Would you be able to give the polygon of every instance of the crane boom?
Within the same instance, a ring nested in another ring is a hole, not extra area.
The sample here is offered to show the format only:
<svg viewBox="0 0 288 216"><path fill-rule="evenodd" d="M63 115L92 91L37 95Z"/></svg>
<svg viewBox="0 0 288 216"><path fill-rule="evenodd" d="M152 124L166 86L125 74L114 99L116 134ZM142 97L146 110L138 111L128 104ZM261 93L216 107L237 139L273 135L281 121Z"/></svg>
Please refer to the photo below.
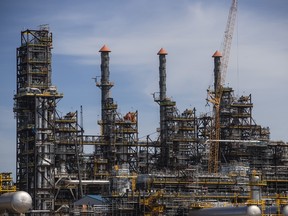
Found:
<svg viewBox="0 0 288 216"><path fill-rule="evenodd" d="M214 93L209 92L210 99L208 100L214 104L214 125L215 127L212 135L216 140L210 143L210 149L208 165L208 172L213 173L211 172L218 173L219 147L219 139L221 139L221 124L220 113L222 93L227 71L232 41L235 23L237 11L238 0L232 0L232 5L231 5L229 13L222 46L222 53L215 52L213 56L215 65L214 74Z"/></svg>
<svg viewBox="0 0 288 216"><path fill-rule="evenodd" d="M227 71L229 60L230 53L233 36L237 12L238 0L233 0L230 9L229 13L226 27L223 41L222 48L222 52L221 73L221 84L223 85L225 81Z"/></svg>

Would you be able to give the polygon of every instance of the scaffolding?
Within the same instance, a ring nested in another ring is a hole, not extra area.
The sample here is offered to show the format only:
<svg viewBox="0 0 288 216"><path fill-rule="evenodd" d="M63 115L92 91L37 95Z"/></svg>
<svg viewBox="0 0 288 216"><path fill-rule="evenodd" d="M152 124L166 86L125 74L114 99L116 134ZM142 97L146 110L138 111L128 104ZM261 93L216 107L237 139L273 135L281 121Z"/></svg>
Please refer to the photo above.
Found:
<svg viewBox="0 0 288 216"><path fill-rule="evenodd" d="M70 201L75 201L82 197L83 197L83 188L80 180L80 184L69 184L69 181L83 179L82 175L83 175L81 164L83 164L83 159L79 157L83 154L82 136L83 132L82 128L78 125L78 112L70 112L63 116L59 116L57 112L57 117L54 122L55 144L55 165L54 163L55 172L54 199L55 205L54 209L56 210L62 209L67 206L72 202Z"/></svg>

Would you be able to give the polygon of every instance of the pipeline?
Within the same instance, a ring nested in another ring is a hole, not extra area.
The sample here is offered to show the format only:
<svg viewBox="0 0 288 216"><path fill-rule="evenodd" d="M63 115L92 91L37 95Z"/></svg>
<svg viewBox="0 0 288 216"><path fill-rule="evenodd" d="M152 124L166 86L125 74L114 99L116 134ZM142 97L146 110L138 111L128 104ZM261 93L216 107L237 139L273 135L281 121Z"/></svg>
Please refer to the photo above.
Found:
<svg viewBox="0 0 288 216"><path fill-rule="evenodd" d="M108 184L111 182L108 180L81 180L81 183L83 185L97 184L99 185ZM79 184L80 182L79 180L65 180L65 183L68 184Z"/></svg>

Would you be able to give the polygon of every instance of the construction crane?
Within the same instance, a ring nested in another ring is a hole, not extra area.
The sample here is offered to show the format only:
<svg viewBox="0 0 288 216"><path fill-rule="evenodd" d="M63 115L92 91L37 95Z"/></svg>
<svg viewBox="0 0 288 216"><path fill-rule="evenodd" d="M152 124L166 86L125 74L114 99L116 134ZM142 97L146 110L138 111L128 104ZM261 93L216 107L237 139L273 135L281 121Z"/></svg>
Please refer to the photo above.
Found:
<svg viewBox="0 0 288 216"><path fill-rule="evenodd" d="M208 167L208 171L211 173L218 173L219 148L220 134L221 133L220 126L221 121L220 120L220 106L223 89L223 85L224 85L228 67L230 53L232 41L237 12L238 0L232 0L232 4L230 8L229 14L223 40L221 54L219 51L215 52L213 56L215 59L215 65L217 64L221 68L217 69L215 66L214 76L215 76L214 93L208 92L209 96L208 102L209 101L214 104L214 114L215 120L214 124L215 128L213 136L213 140L211 140ZM219 61L221 57L221 62Z"/></svg>
<svg viewBox="0 0 288 216"><path fill-rule="evenodd" d="M226 27L223 41L222 48L221 52L222 52L221 71L221 84L223 85L225 81L227 71L228 67L229 60L231 47L236 18L237 12L238 0L233 0L232 3L229 13Z"/></svg>

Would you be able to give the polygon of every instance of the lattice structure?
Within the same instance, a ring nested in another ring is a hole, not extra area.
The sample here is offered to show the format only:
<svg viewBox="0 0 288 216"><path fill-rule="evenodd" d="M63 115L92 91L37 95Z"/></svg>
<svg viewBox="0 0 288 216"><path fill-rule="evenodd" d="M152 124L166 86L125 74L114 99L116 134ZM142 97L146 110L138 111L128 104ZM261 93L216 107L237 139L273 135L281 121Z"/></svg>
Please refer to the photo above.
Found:
<svg viewBox="0 0 288 216"><path fill-rule="evenodd" d="M83 132L78 124L78 112L70 112L63 116L58 115L54 122L55 144L55 190L54 194L55 204L55 211L69 205L73 201L77 200L83 196L83 188L80 179L82 179L82 175L84 171L81 164L83 164L83 160L81 155L83 155L82 134ZM69 184L71 180L78 181L78 184Z"/></svg>
<svg viewBox="0 0 288 216"><path fill-rule="evenodd" d="M258 125L256 123L252 116L253 103L252 102L251 95L245 96L235 97L233 93L233 88L225 87L222 94L220 112L220 126L221 130L220 135L222 140L220 149L221 155L221 160L225 163L235 161L247 161L248 157L252 157L258 156L258 160L262 160L260 155L265 155L263 148L266 146L262 143L269 141L269 128L265 128ZM256 163L260 163L254 160L253 164ZM254 165L257 167L259 166L256 164ZM256 155L255 152L259 152Z"/></svg>
<svg viewBox="0 0 288 216"><path fill-rule="evenodd" d="M10 192L14 192L16 191L16 187L13 182L13 180L11 174L13 173L8 172L10 173L0 173L0 195L4 193Z"/></svg>
<svg viewBox="0 0 288 216"><path fill-rule="evenodd" d="M109 177L107 174L111 173L114 167L125 164L129 164L129 169L136 171L138 164L138 112L129 112L123 116L117 112L117 105L111 96L111 92L110 91L114 84L110 80L109 62L110 58L109 56L110 50L107 46L103 46L100 50L101 56L101 78L100 82L96 82L96 84L101 90L101 113L102 119L98 123L101 128L101 135L96 138L94 156L95 177L105 178ZM84 144L88 144L92 139L88 137L84 140Z"/></svg>
<svg viewBox="0 0 288 216"><path fill-rule="evenodd" d="M51 60L52 36L48 29L44 26L37 30L27 30L21 32L21 45L17 50L17 92L14 98L15 102L14 111L16 116L17 126L17 182L20 190L25 190L30 194L33 200L33 208L50 212L54 207L54 174L55 152L55 145L54 141L55 137L53 123L55 119L55 112L57 101L64 96L58 93L56 87L51 84Z"/></svg>
<svg viewBox="0 0 288 216"><path fill-rule="evenodd" d="M36 213L40 211L45 214L49 214L62 205L66 199L59 182L69 174L75 176L77 173L77 161L75 156L82 152L82 148L78 148L79 144L78 135L80 134L77 123L77 117L75 113L68 114L63 118L56 112L56 105L63 96L63 94L58 93L57 88L52 85L51 76L52 78L51 61L52 35L49 31L48 26L40 26L40 30L26 30L21 32L21 45L17 50L17 92L14 97L15 103L14 110L17 123L17 183L20 190L27 191L31 196L33 200L33 211ZM55 204L55 199L59 202Z"/></svg>
<svg viewBox="0 0 288 216"><path fill-rule="evenodd" d="M102 203L98 207L86 205L81 206L81 211L94 215L188 215L191 209L212 207L221 204L258 203L273 206L267 202L253 199L251 191L255 194L256 190L249 177L253 173L255 182L258 175L264 180L257 185L267 200L271 200L281 208L286 205L288 182L286 178L288 163L288 144L281 141L270 142L269 129L256 124L252 116L253 105L251 95L235 97L232 88L220 85L221 76L220 69L221 61L219 53L215 57L214 90L207 92L211 95L209 101L213 103L213 113L208 113L197 116L196 109L185 109L183 113L177 109L176 102L166 96L166 52L163 48L158 52L160 64L159 69L159 93L154 93L154 101L159 104L160 128L155 140L148 135L145 140L138 140L138 111L121 114L117 111L118 107L111 95L111 89L114 84L110 81L109 60L110 49L105 45L101 50L101 80L96 80L96 85L101 91L101 118L98 122L100 129L100 135L85 135L82 125L78 124L78 111L68 113L63 116L56 111L56 105L63 96L51 82L51 59L52 37L46 26L42 26L39 30L28 30L21 32L21 45L17 50L17 92L14 97L15 103L14 110L17 123L17 189L29 192L33 200L33 208L31 215L73 214L69 206L86 194L96 194ZM0 179L2 193L13 189L9 173L1 173ZM95 147L93 152L85 153L83 149L86 144ZM216 165L217 172L209 172L209 161Z"/></svg>

